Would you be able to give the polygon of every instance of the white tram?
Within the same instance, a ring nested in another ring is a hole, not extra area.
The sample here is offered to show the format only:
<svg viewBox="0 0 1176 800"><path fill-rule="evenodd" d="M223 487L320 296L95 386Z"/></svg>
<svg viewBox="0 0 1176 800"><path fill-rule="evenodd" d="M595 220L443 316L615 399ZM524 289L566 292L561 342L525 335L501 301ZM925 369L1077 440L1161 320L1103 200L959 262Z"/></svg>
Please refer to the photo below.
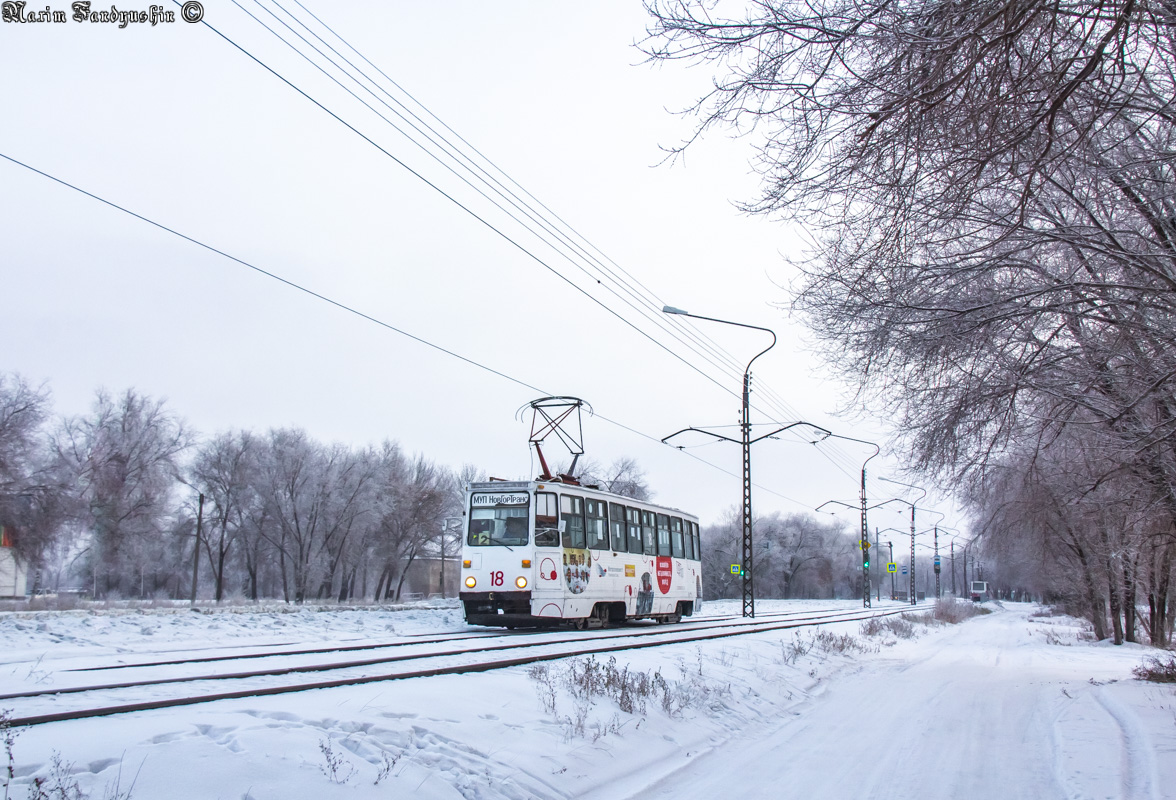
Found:
<svg viewBox="0 0 1176 800"><path fill-rule="evenodd" d="M632 619L655 619L660 622L675 622L694 613L701 603L701 553L697 518L682 512L572 483L489 481L467 485L460 594L468 624L511 627L571 624L581 629Z"/></svg>

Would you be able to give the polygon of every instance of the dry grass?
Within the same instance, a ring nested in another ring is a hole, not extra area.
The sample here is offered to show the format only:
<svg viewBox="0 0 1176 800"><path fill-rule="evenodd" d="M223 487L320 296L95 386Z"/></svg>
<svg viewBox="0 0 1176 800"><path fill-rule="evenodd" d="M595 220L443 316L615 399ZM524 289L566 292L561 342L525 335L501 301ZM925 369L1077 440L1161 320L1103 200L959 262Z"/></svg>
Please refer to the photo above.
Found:
<svg viewBox="0 0 1176 800"><path fill-rule="evenodd" d="M1160 683L1176 683L1176 654L1168 654L1166 660L1162 657L1156 656L1146 658L1143 663L1133 669L1133 674L1137 679Z"/></svg>

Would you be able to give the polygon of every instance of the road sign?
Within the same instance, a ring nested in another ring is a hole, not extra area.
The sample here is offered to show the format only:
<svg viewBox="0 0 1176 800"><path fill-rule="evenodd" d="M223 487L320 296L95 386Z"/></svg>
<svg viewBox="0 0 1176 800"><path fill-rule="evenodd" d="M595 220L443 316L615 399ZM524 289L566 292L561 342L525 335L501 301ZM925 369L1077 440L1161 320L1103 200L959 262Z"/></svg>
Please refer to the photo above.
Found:
<svg viewBox="0 0 1176 800"><path fill-rule="evenodd" d="M734 575L738 575L742 574L741 565L737 564L732 564L730 567L730 572Z"/></svg>
<svg viewBox="0 0 1176 800"><path fill-rule="evenodd" d="M902 568L902 573L904 576L908 574L908 568L905 564Z"/></svg>
<svg viewBox="0 0 1176 800"><path fill-rule="evenodd" d="M862 540L860 545L863 550L868 550L872 544L867 540Z"/></svg>
<svg viewBox="0 0 1176 800"><path fill-rule="evenodd" d="M897 564L893 562L887 563L887 573L897 573Z"/></svg>

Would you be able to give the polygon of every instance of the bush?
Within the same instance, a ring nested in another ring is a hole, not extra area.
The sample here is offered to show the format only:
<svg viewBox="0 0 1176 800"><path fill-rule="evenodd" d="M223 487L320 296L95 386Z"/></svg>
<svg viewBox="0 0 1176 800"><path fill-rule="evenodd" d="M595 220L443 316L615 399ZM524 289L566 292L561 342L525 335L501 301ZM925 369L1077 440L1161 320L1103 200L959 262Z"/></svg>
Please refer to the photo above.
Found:
<svg viewBox="0 0 1176 800"><path fill-rule="evenodd" d="M983 613L990 613L989 609L982 609L973 603L952 598L943 598L937 602L932 613L934 618L942 623L957 624Z"/></svg>
<svg viewBox="0 0 1176 800"><path fill-rule="evenodd" d="M623 713L636 715L645 714L650 700L656 702L668 716L679 717L685 709L696 706L714 710L721 708L730 693L730 686L712 686L703 678L701 658L696 672L680 664L683 674L682 680L669 680L658 670L646 672L618 666L614 656L604 662L589 657L569 659L554 665L540 663L529 666L528 675L535 683L541 706L564 726L567 739L586 735L589 727L589 715L598 697L613 701ZM607 724L596 723L594 740L610 733L619 733L623 724L619 716L615 715ZM561 690L569 695L572 702L572 714L559 715L557 708Z"/></svg>
<svg viewBox="0 0 1176 800"><path fill-rule="evenodd" d="M910 614L904 614L897 617L892 616L872 618L862 623L860 631L863 636L876 636L889 633L900 639L909 639L915 637L915 631Z"/></svg>
<svg viewBox="0 0 1176 800"><path fill-rule="evenodd" d="M1176 683L1176 654L1169 654L1166 661L1161 657L1149 657L1141 664L1133 669L1133 674L1137 679L1161 683Z"/></svg>

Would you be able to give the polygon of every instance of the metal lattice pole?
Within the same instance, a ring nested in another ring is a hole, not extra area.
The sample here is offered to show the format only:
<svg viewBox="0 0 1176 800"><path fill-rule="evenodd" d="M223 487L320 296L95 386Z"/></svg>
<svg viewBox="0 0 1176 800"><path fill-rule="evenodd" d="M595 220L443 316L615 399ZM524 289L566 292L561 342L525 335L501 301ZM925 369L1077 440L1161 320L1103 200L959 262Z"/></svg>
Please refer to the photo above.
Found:
<svg viewBox="0 0 1176 800"><path fill-rule="evenodd" d="M874 551L880 553L880 534L876 526L874 547ZM880 603L881 599L881 576L879 582L876 586L877 590L876 598Z"/></svg>
<svg viewBox="0 0 1176 800"><path fill-rule="evenodd" d="M917 605L917 597L915 571L915 544L916 524L915 520L916 514L916 508L914 504L911 505L911 541L910 564L910 605Z"/></svg>
<svg viewBox="0 0 1176 800"><path fill-rule="evenodd" d="M934 559L933 564L935 576L935 592L937 600L941 598L941 567L940 558L938 552L938 526L935 526L934 533Z"/></svg>
<svg viewBox="0 0 1176 800"><path fill-rule="evenodd" d="M861 545L863 568L862 572L863 588L863 608L871 608L871 580L869 552L870 544L868 535L866 480L866 473L864 465L861 475Z"/></svg>
<svg viewBox="0 0 1176 800"><path fill-rule="evenodd" d="M771 329L710 317L692 314L681 309L666 305L662 308L663 313L673 314L765 332L771 335L772 343L754 356L748 363L744 373L742 404L741 441L743 456L743 562L742 566L743 617L754 617L754 598L752 537L751 478L750 447L753 443L798 425L810 425L800 422L791 424L752 440L751 433L749 393L750 389L750 369L755 360L774 347L777 341L776 334ZM662 443L688 430L694 430L727 441L735 441L724 436L694 428L689 428L664 438Z"/></svg>
<svg viewBox="0 0 1176 800"><path fill-rule="evenodd" d="M890 597L891 601L894 601L896 596L896 573L891 572L891 592ZM889 562L894 563L893 550L893 542L888 541L889 553Z"/></svg>
<svg viewBox="0 0 1176 800"><path fill-rule="evenodd" d="M954 554L954 537L951 543L951 566L952 588L952 593L953 597L958 597L958 594L956 584L956 578Z"/></svg>
<svg viewBox="0 0 1176 800"><path fill-rule="evenodd" d="M742 528L742 573L743 617L754 617L753 548L751 493L752 489L750 433L751 435L749 394L750 386L750 373L745 371L743 384L742 427L743 477Z"/></svg>

